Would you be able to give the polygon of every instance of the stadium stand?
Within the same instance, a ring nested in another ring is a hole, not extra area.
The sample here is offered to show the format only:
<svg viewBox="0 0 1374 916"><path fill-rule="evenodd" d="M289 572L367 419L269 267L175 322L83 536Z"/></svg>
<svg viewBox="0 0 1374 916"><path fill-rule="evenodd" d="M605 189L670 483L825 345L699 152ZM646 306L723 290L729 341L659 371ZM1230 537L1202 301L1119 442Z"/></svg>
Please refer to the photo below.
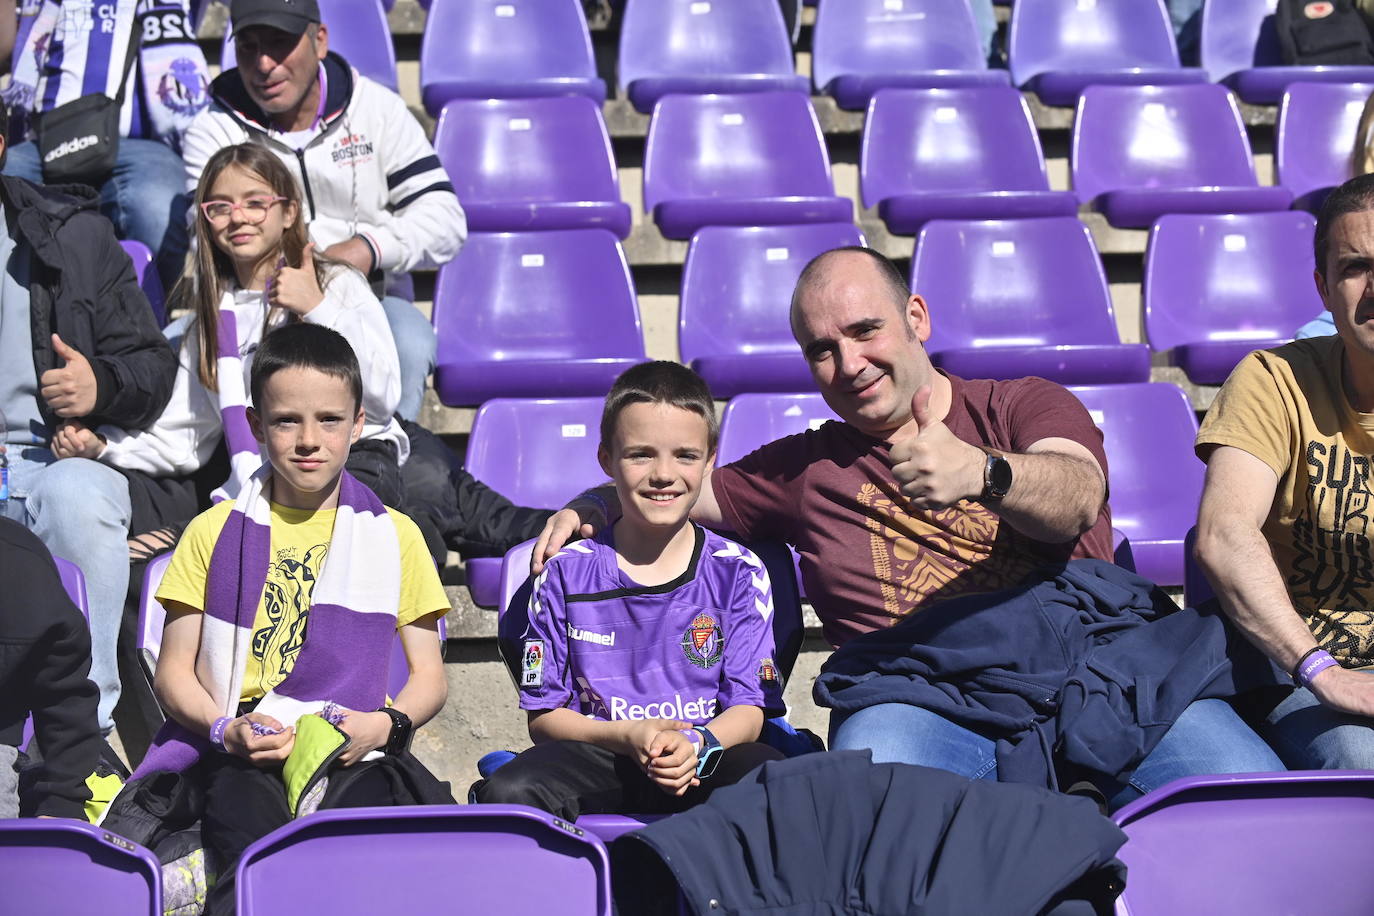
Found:
<svg viewBox="0 0 1374 916"><path fill-rule="evenodd" d="M1374 82L1344 84L1300 82L1291 84L1284 94L1279 108L1275 162L1278 184L1293 193L1296 207L1315 212L1328 192L1352 176L1352 155L1358 123L1366 101L1374 90Z"/></svg>
<svg viewBox="0 0 1374 916"><path fill-rule="evenodd" d="M1163 0L1135 0L1129 3L1099 2L1092 0L1018 0L1013 4L1007 54L1013 83L1035 93L1047 105L1073 105L1084 88L1091 85L1163 85L1206 81L1206 73L1198 68L1181 68L1173 34Z"/></svg>
<svg viewBox="0 0 1374 916"><path fill-rule="evenodd" d="M318 0L322 22L328 29L329 49L339 54L363 75L394 91L399 91L395 50L387 25L386 12L379 0ZM221 70L228 70L237 66L232 34L226 30L221 49Z"/></svg>
<svg viewBox="0 0 1374 916"><path fill-rule="evenodd" d="M656 104L646 143L644 175L644 205L666 238L686 239L705 225L765 225L851 221L852 202L834 194L830 164L813 108L805 95L788 91L725 95L669 95Z"/></svg>
<svg viewBox="0 0 1374 916"><path fill-rule="evenodd" d="M1323 310L1312 279L1311 249L1315 221L1307 212L1283 212L1227 215L1163 215L1152 227L1145 261L1144 296L1145 329L1152 350L1170 353L1173 362L1196 384L1220 385L1246 353L1290 341L1296 328Z"/></svg>
<svg viewBox="0 0 1374 916"><path fill-rule="evenodd" d="M1185 393L1175 385L1157 382L1128 385L1085 386L1072 388L1103 432L1108 465L1113 526L1128 537L1136 570L1146 578L1168 588L1184 584L1184 537L1196 518L1205 467L1194 455L1192 445L1199 425Z"/></svg>
<svg viewBox="0 0 1374 916"><path fill-rule="evenodd" d="M91 824L65 818L45 819L24 818L0 820L0 887L4 888L5 908L11 912L81 914L98 912L110 916L163 916L161 867L153 852Z"/></svg>
<svg viewBox="0 0 1374 916"><path fill-rule="evenodd" d="M875 207L891 233L913 235L930 219L1008 219L1076 214L1078 203L1072 192L1050 190L1042 150L1023 96L1009 87L878 91L870 102L863 130L860 175L864 206Z"/></svg>
<svg viewBox="0 0 1374 916"><path fill-rule="evenodd" d="M475 405L493 397L529 397L603 394L620 371L645 359L639 313L629 269L617 238L603 228L472 235L454 260L440 268L435 289L434 324L438 339L438 363L434 376L434 387L446 405Z"/></svg>
<svg viewBox="0 0 1374 916"><path fill-rule="evenodd" d="M148 299L160 326L165 326L167 321L163 289L156 270L148 270L153 262L153 254L144 243L133 240L120 241L121 246L131 259L138 282Z"/></svg>
<svg viewBox="0 0 1374 916"><path fill-rule="evenodd" d="M1009 84L1008 72L988 69L967 0L852 0L818 7L813 35L812 79L817 93L832 96L842 109L863 110L876 91L885 88L942 88Z"/></svg>
<svg viewBox="0 0 1374 916"><path fill-rule="evenodd" d="M446 102L458 98L511 98L570 94L583 95L599 105L606 99L606 83L597 76L588 29L580 0L434 0L427 15L420 55L420 86L424 108L435 117Z"/></svg>
<svg viewBox="0 0 1374 916"><path fill-rule="evenodd" d="M1233 97L1224 87L1212 84L1179 86L1090 86L1082 92L1075 115L1071 164L1073 185L1080 201L1101 212L1114 227L1147 227L1162 214L1186 212L1249 212L1288 209L1293 194L1285 189L1258 185L1251 150Z"/></svg>
<svg viewBox="0 0 1374 916"><path fill-rule="evenodd" d="M815 428L836 417L818 392L801 393L748 393L735 396L727 404L721 417L717 464L729 463L774 440Z"/></svg>
<svg viewBox="0 0 1374 916"><path fill-rule="evenodd" d="M616 167L600 106L581 96L537 98L452 100L444 105L435 130L434 145L462 203L470 232L487 232L589 228L606 228L623 240L630 232L631 210L621 201Z"/></svg>
<svg viewBox="0 0 1374 916"><path fill-rule="evenodd" d="M620 34L618 75L620 85L636 110L648 114L662 96L672 93L690 94L789 91L806 94L808 79L796 73L791 48L777 0L626 0Z"/></svg>
<svg viewBox="0 0 1374 916"><path fill-rule="evenodd" d="M1098 384L1146 381L1149 377L1149 353L1145 345L1120 343L1102 263L1087 231L1074 217L1058 217L1036 220L976 221L931 221L921 231L912 263L911 284L928 301L933 329L926 347L936 365L964 378L1010 378L1039 375L1065 384Z"/></svg>
<svg viewBox="0 0 1374 916"><path fill-rule="evenodd" d="M1201 64L1212 81L1223 83L1234 90L1243 101L1258 104L1278 103L1286 89L1294 83L1311 81L1339 83L1374 82L1374 67L1348 66L1283 66L1274 13L1277 0L1207 0L1202 9L1200 46Z"/></svg>
<svg viewBox="0 0 1374 916"><path fill-rule="evenodd" d="M743 392L792 391L812 388L811 374L793 337L789 317L791 291L808 260L831 248L863 244L863 237L851 223L822 223L796 226L741 227L708 226L693 235L684 267L680 301L679 336L681 358L703 377L716 398L731 398Z"/></svg>

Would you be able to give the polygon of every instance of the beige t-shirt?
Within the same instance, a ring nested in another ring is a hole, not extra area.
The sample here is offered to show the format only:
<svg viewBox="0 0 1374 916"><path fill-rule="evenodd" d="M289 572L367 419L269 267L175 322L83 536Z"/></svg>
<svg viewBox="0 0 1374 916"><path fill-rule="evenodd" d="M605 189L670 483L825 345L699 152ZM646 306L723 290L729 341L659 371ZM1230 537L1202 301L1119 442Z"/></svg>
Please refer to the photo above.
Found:
<svg viewBox="0 0 1374 916"><path fill-rule="evenodd" d="M1262 529L1294 604L1321 645L1349 667L1374 666L1374 566L1371 539L1370 455L1374 455L1374 415L1357 412L1346 398L1341 381L1345 354L1339 337L1304 339L1272 350L1252 352L1233 371L1202 424L1195 446L1204 460L1214 445L1236 446L1265 462L1280 478L1274 501Z"/></svg>

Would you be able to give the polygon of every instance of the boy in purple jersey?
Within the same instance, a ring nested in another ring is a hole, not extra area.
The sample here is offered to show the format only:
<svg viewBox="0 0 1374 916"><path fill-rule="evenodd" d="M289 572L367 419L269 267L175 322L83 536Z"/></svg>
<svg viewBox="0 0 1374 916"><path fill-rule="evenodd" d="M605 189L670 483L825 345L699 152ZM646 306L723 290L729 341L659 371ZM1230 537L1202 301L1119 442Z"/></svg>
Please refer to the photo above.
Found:
<svg viewBox="0 0 1374 916"><path fill-rule="evenodd" d="M572 543L550 561L533 586L521 665L520 700L534 745L471 789L475 802L527 804L571 820L583 813L670 813L701 802L714 787L735 782L757 765L783 755L757 740L766 715L782 713L780 684L773 661L771 588L763 563L748 550L687 520L714 459L718 430L711 394L699 376L677 363L652 361L626 370L608 393L601 423L600 463L614 481L625 514L594 539Z"/></svg>

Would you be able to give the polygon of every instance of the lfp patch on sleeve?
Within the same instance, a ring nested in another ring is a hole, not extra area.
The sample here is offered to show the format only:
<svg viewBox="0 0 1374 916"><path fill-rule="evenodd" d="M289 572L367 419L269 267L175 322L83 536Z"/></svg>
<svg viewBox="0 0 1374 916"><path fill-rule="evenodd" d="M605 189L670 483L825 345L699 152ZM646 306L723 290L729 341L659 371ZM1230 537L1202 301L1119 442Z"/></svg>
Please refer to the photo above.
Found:
<svg viewBox="0 0 1374 916"><path fill-rule="evenodd" d="M525 640L522 658L522 664L521 687L533 687L542 686L544 661L545 657L545 645L543 640Z"/></svg>

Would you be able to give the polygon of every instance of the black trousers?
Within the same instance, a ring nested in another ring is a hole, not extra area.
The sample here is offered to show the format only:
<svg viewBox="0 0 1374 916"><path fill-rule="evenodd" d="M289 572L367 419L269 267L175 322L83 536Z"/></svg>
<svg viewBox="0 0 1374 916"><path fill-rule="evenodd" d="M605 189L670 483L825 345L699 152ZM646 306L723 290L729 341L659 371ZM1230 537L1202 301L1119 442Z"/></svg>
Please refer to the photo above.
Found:
<svg viewBox="0 0 1374 916"><path fill-rule="evenodd" d="M293 820L279 769L260 769L244 759L228 754L216 754L203 761L205 797L201 834L207 875L215 875L216 879L207 896L205 916L232 916L235 912L235 871L242 853L255 841ZM392 786L380 769L367 763L358 763L359 772L352 774L343 790L320 807L339 808L394 805Z"/></svg>
<svg viewBox="0 0 1374 916"><path fill-rule="evenodd" d="M636 761L589 743L574 741L556 741L533 746L498 769L489 779L477 781L471 789L471 800L480 803L520 804L538 808L573 822L582 814L667 814L681 811L703 802L715 788L734 783L766 761L783 759L785 755L768 745L756 742L737 745L725 750L713 776L679 796L668 795L642 771Z"/></svg>

